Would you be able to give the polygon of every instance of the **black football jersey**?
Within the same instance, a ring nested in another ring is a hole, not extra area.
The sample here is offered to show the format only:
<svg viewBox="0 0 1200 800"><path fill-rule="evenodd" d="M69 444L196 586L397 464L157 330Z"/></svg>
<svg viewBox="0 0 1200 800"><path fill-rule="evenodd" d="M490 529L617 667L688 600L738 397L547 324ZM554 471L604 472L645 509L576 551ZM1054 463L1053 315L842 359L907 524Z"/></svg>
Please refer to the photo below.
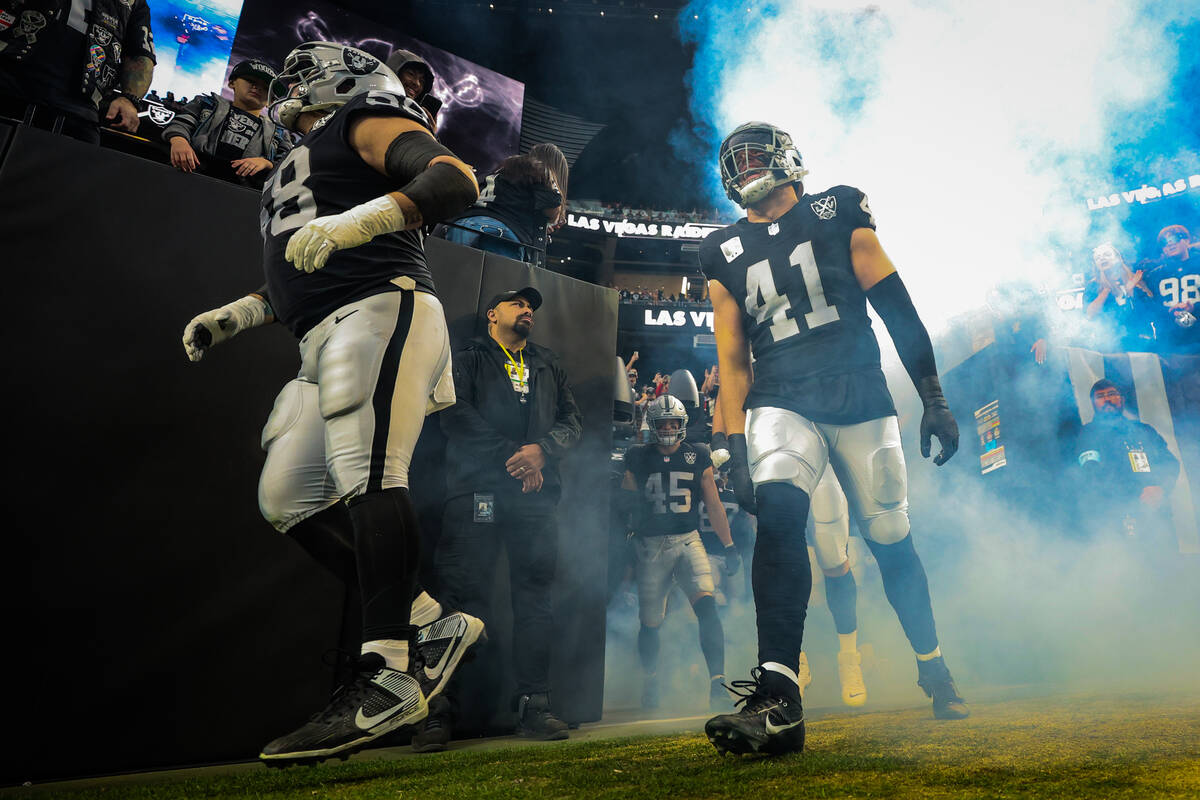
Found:
<svg viewBox="0 0 1200 800"><path fill-rule="evenodd" d="M867 312L867 299L854 274L850 254L851 235L857 228L876 228L865 195L855 187L837 186L823 192L803 195L795 206L774 223L751 223L746 218L710 234L700 245L700 263L708 279L718 281L741 306L743 326L754 358L754 380L745 407L771 406L787 408L819 422L849 424L896 413L880 365L880 351Z"/></svg>
<svg viewBox="0 0 1200 800"><path fill-rule="evenodd" d="M664 456L655 445L642 445L631 448L625 454L626 469L633 474L640 501L634 529L640 536L658 536L685 533L699 529L698 507L703 497L701 479L706 469L712 466L711 455L706 447L684 441L674 453Z"/></svg>
<svg viewBox="0 0 1200 800"><path fill-rule="evenodd" d="M435 287L424 255L422 234L417 229L380 235L364 245L333 252L322 269L306 274L284 258L288 240L300 227L317 217L338 214L399 188L417 175L388 177L368 165L349 144L350 123L358 116L403 116L428 126L427 116L411 99L388 92L372 91L359 95L320 121L292 150L264 186L260 209L260 224L264 242L264 267L268 292L276 317L300 337L340 306L395 287L390 281L399 276L410 276L420 289L433 293Z"/></svg>
<svg viewBox="0 0 1200 800"><path fill-rule="evenodd" d="M1172 307L1192 303L1191 317L1200 317L1200 256L1193 256L1185 261L1169 260L1146 273L1145 283L1155 296L1151 316L1158 341L1172 352L1193 353L1200 351L1200 322L1181 323Z"/></svg>
<svg viewBox="0 0 1200 800"><path fill-rule="evenodd" d="M720 555L724 553L725 547L720 541L713 526L707 505L699 513L699 531L702 543L709 554ZM736 516L740 511L734 492L729 489L721 489L718 493L725 511L726 516L731 528L731 535Z"/></svg>

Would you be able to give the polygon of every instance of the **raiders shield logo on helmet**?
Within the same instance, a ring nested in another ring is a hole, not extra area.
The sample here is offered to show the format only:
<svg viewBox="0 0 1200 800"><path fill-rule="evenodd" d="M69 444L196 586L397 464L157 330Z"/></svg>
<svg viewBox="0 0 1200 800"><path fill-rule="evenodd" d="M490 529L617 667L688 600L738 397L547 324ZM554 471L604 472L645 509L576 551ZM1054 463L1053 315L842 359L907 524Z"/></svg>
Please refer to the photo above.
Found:
<svg viewBox="0 0 1200 800"><path fill-rule="evenodd" d="M171 122L175 116L175 112L159 104L152 103L147 104L149 118L154 123L160 126L165 126Z"/></svg>
<svg viewBox="0 0 1200 800"><path fill-rule="evenodd" d="M829 220L834 218L836 214L836 197L832 195L820 199L812 203L811 207L814 213L822 220Z"/></svg>
<svg viewBox="0 0 1200 800"><path fill-rule="evenodd" d="M355 74L364 75L374 72L380 62L377 60L357 50L348 47L343 49L343 62L348 70Z"/></svg>

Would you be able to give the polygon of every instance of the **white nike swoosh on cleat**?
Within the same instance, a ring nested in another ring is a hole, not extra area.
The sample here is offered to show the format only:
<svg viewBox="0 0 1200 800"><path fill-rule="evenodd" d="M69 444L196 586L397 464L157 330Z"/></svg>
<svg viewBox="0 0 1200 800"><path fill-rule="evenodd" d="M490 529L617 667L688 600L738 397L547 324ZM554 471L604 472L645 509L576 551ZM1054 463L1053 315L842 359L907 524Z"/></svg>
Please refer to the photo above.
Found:
<svg viewBox="0 0 1200 800"><path fill-rule="evenodd" d="M363 730L369 730L398 713L402 712L407 704L400 704L376 715L368 716L364 713L362 708L358 709L355 719L356 726Z"/></svg>
<svg viewBox="0 0 1200 800"><path fill-rule="evenodd" d="M774 725L770 720L768 715L766 722L766 732L770 735L774 735L785 731L795 727L800 724L804 720L799 720L790 724L779 726Z"/></svg>

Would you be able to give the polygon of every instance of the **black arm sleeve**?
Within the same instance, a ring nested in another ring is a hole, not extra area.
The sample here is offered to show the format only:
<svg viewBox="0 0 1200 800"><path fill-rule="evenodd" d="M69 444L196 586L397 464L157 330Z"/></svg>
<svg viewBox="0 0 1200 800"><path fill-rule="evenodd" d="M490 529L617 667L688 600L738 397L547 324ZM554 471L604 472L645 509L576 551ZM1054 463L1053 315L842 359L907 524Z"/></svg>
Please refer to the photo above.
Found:
<svg viewBox="0 0 1200 800"><path fill-rule="evenodd" d="M883 321L892 338L904 367L915 384L919 384L924 377L937 376L936 362L931 340L898 273L893 272L867 291L867 297Z"/></svg>
<svg viewBox="0 0 1200 800"><path fill-rule="evenodd" d="M431 160L439 156L454 156L453 152L442 145L430 135L422 131L408 131L397 135L390 144L385 155L385 173L399 185L403 185L412 181L427 169Z"/></svg>

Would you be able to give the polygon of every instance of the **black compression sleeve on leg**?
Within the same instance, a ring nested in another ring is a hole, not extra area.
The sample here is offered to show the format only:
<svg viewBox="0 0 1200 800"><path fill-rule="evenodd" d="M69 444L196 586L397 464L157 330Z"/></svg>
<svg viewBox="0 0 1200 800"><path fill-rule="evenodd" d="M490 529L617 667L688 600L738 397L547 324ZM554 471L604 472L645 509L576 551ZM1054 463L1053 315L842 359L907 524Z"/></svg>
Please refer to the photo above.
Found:
<svg viewBox="0 0 1200 800"><path fill-rule="evenodd" d="M903 364L915 385L924 377L937 375L936 363L930 337L913 304L911 298L898 273L893 272L866 292L868 299L885 324Z"/></svg>
<svg viewBox="0 0 1200 800"><path fill-rule="evenodd" d="M638 651L643 669L648 674L655 674L657 670L660 642L658 629L642 625L639 630L638 639Z"/></svg>
<svg viewBox="0 0 1200 800"><path fill-rule="evenodd" d="M752 575L759 641L759 663L777 662L793 670L797 668L802 647L803 631L812 580L805 530L809 507L809 495L800 489L785 483L769 483L757 488L758 532L754 552Z"/></svg>
<svg viewBox="0 0 1200 800"><path fill-rule="evenodd" d="M710 678L725 675L725 642L723 628L717 609L715 598L711 595L705 595L692 604L698 620L700 645L708 667Z"/></svg>
<svg viewBox="0 0 1200 800"><path fill-rule="evenodd" d="M413 634L410 615L419 562L419 529L416 515L406 488L393 488L361 495L348 502L354 526L355 547L363 609L363 642L385 639L408 640Z"/></svg>
<svg viewBox="0 0 1200 800"><path fill-rule="evenodd" d="M824 576L827 603L833 617L837 634L848 634L857 630L856 602L857 596L857 587L853 572L847 571L843 576Z"/></svg>
<svg viewBox="0 0 1200 800"><path fill-rule="evenodd" d="M346 506L340 502L292 526L286 533L318 563L350 588L357 589L358 583L353 541L354 535L352 523Z"/></svg>
<svg viewBox="0 0 1200 800"><path fill-rule="evenodd" d="M899 542L887 545L864 539L878 563L886 595L895 612L914 651L918 653L930 653L938 647L938 642L927 579L922 563L914 548L911 534Z"/></svg>

